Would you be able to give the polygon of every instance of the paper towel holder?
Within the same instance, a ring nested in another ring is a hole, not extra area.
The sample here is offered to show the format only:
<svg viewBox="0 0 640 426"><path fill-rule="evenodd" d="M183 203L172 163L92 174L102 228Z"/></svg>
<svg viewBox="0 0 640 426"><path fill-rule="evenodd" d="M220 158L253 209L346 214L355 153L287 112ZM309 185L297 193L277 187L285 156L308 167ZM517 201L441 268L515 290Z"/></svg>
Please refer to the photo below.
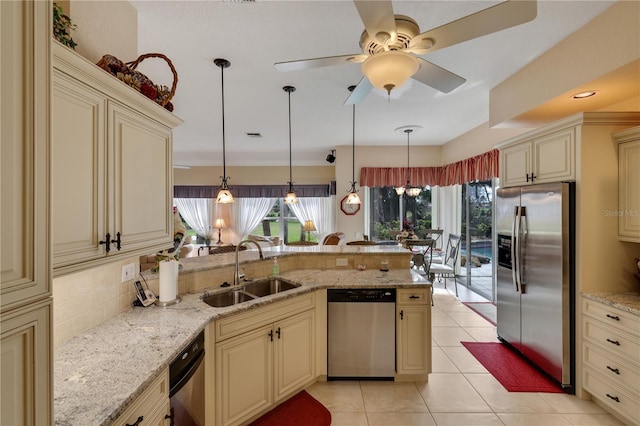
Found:
<svg viewBox="0 0 640 426"><path fill-rule="evenodd" d="M164 307L174 305L180 302L181 301L181 297L178 295L177 294L176 299L169 301L160 301L160 299L158 297L154 303L156 305L160 307Z"/></svg>

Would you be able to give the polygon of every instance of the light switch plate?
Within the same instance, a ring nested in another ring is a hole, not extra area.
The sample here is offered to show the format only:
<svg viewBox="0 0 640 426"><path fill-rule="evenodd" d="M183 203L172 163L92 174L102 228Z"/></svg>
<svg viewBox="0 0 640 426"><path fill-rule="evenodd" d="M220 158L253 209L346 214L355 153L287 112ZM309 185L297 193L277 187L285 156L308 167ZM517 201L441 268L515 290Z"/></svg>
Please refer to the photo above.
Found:
<svg viewBox="0 0 640 426"><path fill-rule="evenodd" d="M128 263L130 264L123 265L122 268L122 282L130 281L134 278L135 270L135 263Z"/></svg>

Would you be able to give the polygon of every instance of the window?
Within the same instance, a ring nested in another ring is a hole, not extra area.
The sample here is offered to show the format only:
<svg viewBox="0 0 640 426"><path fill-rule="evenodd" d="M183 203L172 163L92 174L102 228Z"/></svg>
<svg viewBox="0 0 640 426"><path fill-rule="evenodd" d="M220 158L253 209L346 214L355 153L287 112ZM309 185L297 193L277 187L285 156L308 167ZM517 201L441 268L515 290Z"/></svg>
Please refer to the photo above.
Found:
<svg viewBox="0 0 640 426"><path fill-rule="evenodd" d="M374 187L369 189L369 222L368 230L371 240L380 241L395 240L396 232L401 230L403 223L413 227L418 236L424 235L424 231L431 228L432 222L431 209L432 211L431 188L426 186L418 197L397 196L394 187Z"/></svg>
<svg viewBox="0 0 640 426"><path fill-rule="evenodd" d="M315 237L311 235L307 236L302 230L302 225L282 198L279 198L276 202L271 210L267 214L259 225L249 233L267 237L274 236L278 236L285 244L291 241L299 241L305 239L312 241L316 241Z"/></svg>

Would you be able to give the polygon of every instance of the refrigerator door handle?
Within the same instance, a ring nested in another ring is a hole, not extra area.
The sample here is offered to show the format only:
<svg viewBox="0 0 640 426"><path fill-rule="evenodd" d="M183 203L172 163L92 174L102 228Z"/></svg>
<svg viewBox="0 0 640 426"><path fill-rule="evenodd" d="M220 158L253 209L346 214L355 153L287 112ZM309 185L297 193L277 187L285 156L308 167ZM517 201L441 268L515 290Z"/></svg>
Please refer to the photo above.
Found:
<svg viewBox="0 0 640 426"><path fill-rule="evenodd" d="M519 232L519 206L515 206L514 211L514 215L512 223L511 242L511 249L512 269L511 267L512 275L512 283L514 287L514 290L517 294L519 291L518 278L518 251L516 245L518 240L516 237Z"/></svg>
<svg viewBox="0 0 640 426"><path fill-rule="evenodd" d="M519 239L518 256L518 276L520 292L525 293L526 282L524 270L524 261L525 251L527 246L527 242L528 228L526 206L520 206L519 212L518 241Z"/></svg>

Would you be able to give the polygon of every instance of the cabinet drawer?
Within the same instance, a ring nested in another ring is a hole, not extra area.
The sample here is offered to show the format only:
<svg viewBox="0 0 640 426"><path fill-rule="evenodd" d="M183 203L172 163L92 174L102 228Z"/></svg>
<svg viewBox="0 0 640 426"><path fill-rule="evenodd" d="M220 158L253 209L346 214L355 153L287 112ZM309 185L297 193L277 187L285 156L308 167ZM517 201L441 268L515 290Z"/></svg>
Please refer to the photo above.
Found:
<svg viewBox="0 0 640 426"><path fill-rule="evenodd" d="M602 377L588 368L583 369L583 387L595 397L617 412L628 418L637 420L640 416L640 402L630 394Z"/></svg>
<svg viewBox="0 0 640 426"><path fill-rule="evenodd" d="M272 304L253 310L238 314L216 321L216 342L218 342L254 329L263 325L269 323L291 316L304 311L314 309L315 305L314 293L309 293L300 296L275 302Z"/></svg>
<svg viewBox="0 0 640 426"><path fill-rule="evenodd" d="M584 339L599 346L616 355L623 357L633 363L637 363L640 350L640 344L639 339L635 338L630 334L610 327L608 325L583 316L583 335Z"/></svg>
<svg viewBox="0 0 640 426"><path fill-rule="evenodd" d="M639 365L634 366L618 359L618 358L586 342L583 346L583 360L585 365L596 371L601 375L607 377L611 380L619 384L627 386L632 391L633 395L640 399L640 380Z"/></svg>
<svg viewBox="0 0 640 426"><path fill-rule="evenodd" d="M397 292L397 297L396 304L425 304L429 303L430 289L399 289Z"/></svg>
<svg viewBox="0 0 640 426"><path fill-rule="evenodd" d="M153 381L121 416L116 420L115 425L119 425L134 424L142 415L143 419L142 424L146 424L145 419L149 420L159 418L161 414L163 419L166 412L166 408L169 401L169 374L167 369L157 378Z"/></svg>
<svg viewBox="0 0 640 426"><path fill-rule="evenodd" d="M630 333L634 336L640 338L640 320L637 316L619 309L594 301L586 299L583 299L583 314L596 319L610 326Z"/></svg>

